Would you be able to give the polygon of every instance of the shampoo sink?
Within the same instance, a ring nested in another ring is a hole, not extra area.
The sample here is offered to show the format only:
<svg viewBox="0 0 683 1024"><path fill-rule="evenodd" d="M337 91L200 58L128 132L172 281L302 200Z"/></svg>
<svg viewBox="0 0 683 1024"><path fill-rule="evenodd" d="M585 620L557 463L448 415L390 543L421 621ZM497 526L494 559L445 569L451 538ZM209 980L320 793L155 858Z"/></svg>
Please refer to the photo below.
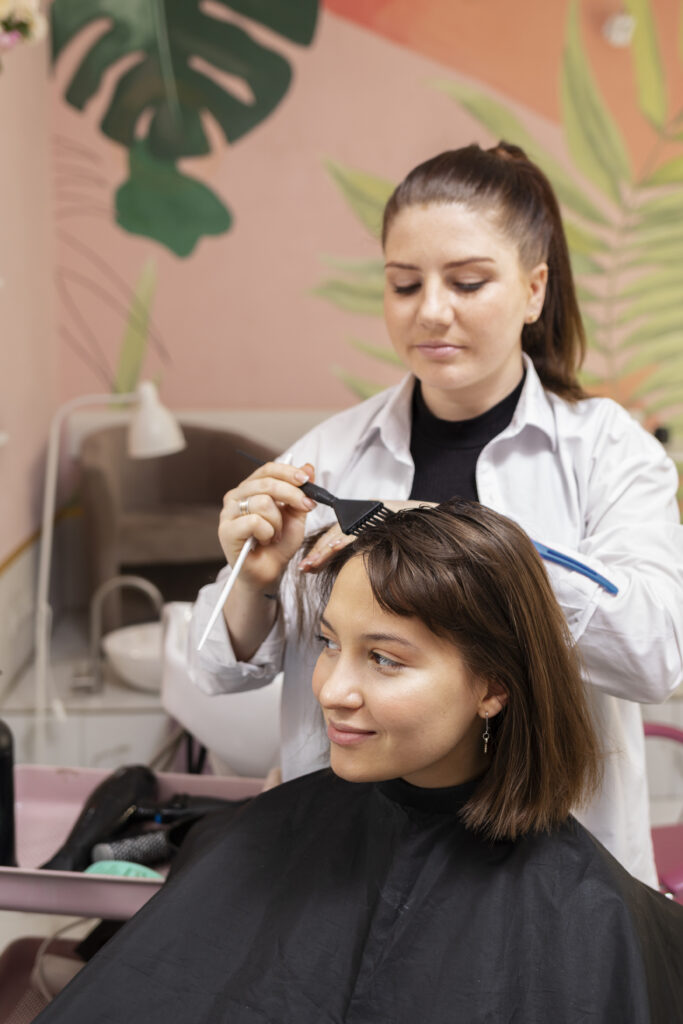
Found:
<svg viewBox="0 0 683 1024"><path fill-rule="evenodd" d="M162 675L162 622L157 621L120 628L107 634L102 638L102 646L107 661L119 679L128 685L146 691L157 692L161 689Z"/></svg>

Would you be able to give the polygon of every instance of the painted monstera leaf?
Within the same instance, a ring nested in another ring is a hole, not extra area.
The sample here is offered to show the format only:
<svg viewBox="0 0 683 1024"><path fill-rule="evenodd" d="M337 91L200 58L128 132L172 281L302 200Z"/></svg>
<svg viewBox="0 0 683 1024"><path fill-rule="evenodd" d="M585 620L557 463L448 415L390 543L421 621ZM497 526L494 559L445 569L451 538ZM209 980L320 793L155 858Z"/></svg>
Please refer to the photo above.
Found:
<svg viewBox="0 0 683 1024"><path fill-rule="evenodd" d="M100 89L104 75L126 58L126 67L119 74L101 122L102 133L131 150L131 178L117 198L117 218L124 228L156 239L183 257L189 253L202 235L226 231L232 220L226 208L210 189L174 168L178 158L204 156L210 148L203 120L207 114L217 123L227 142L234 143L267 118L287 92L293 75L288 60L274 49L256 40L249 30L249 20L301 46L310 44L315 27L319 0L297 0L296 4L270 0L214 0L214 7L248 19L241 25L204 10L200 0L54 0L51 10L53 61L57 60L74 38L97 22L103 29L83 56L65 91L67 102L82 110ZM155 173L166 198L140 217ZM170 231L163 221L170 212L178 221L178 232ZM138 59L130 66L131 55Z"/></svg>

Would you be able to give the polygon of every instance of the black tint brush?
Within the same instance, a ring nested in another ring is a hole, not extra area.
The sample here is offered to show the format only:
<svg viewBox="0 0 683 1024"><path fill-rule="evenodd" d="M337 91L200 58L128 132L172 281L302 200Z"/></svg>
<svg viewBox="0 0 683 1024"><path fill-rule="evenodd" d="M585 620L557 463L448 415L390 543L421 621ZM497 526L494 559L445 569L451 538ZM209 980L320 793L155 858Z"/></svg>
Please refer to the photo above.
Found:
<svg viewBox="0 0 683 1024"><path fill-rule="evenodd" d="M301 490L310 498L318 503L323 504L332 508L343 533L357 535L367 526L376 525L387 517L390 511L382 502L377 501L342 499L337 497L322 487L312 482L307 482L300 486ZM236 449L238 453L259 465L264 465L263 460L257 458L241 449Z"/></svg>
<svg viewBox="0 0 683 1024"><path fill-rule="evenodd" d="M370 526L376 525L387 517L391 510L381 503L377 501L342 499L338 498L322 487L310 482L301 485L301 490L311 499L332 508L343 533L349 535L357 535ZM247 556L256 543L253 537L245 542L236 562L227 578L197 646L197 650L201 650L224 605L226 600ZM262 460L240 449L235 449L243 456L259 465L264 465Z"/></svg>
<svg viewBox="0 0 683 1024"><path fill-rule="evenodd" d="M357 535L365 528L377 524L386 518L390 511L387 507L380 502L344 499L338 498L322 487L310 482L300 485L301 490L310 498L333 509L339 524L343 533Z"/></svg>

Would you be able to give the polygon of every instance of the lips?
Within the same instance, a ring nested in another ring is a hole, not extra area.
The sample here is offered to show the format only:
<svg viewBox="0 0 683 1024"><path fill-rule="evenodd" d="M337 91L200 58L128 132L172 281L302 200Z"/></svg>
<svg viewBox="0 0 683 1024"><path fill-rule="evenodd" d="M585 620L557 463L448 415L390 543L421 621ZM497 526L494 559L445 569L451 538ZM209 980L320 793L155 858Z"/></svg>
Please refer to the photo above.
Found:
<svg viewBox="0 0 683 1024"><path fill-rule="evenodd" d="M434 341L425 342L415 345L414 348L422 354L426 356L437 357L449 356L464 350L463 346L443 341L434 340Z"/></svg>
<svg viewBox="0 0 683 1024"><path fill-rule="evenodd" d="M343 723L336 723L330 720L327 726L327 735L331 742L341 746L348 746L357 745L377 734L373 731L360 729Z"/></svg>

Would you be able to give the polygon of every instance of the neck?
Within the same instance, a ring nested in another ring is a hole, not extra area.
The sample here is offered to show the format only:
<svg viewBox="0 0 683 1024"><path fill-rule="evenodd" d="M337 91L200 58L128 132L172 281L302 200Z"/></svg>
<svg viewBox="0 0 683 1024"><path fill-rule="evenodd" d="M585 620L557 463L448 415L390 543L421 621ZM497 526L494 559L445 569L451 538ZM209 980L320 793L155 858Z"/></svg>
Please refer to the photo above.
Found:
<svg viewBox="0 0 683 1024"><path fill-rule="evenodd" d="M421 381L421 389L424 402L431 413L439 419L454 422L471 419L483 414L507 397L518 385L523 377L524 367L521 361L507 376L493 384L489 381L483 381L471 386L455 390L435 388Z"/></svg>

